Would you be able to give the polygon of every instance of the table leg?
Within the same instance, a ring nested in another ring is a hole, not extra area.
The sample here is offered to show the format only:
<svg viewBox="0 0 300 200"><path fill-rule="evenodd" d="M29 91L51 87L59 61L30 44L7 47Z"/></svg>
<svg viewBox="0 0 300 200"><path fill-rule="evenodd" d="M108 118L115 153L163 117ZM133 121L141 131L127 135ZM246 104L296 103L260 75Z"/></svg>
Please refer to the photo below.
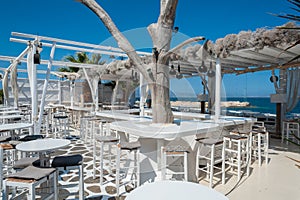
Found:
<svg viewBox="0 0 300 200"><path fill-rule="evenodd" d="M165 146L164 145L164 139L157 139L157 168L160 172L161 168L161 147Z"/></svg>

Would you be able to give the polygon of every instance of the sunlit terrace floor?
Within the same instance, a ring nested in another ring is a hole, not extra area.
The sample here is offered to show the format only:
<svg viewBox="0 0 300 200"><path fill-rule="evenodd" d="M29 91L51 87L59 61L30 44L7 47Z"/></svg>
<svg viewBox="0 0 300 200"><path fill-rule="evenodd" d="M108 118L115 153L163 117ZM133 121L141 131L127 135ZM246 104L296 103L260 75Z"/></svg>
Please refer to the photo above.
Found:
<svg viewBox="0 0 300 200"><path fill-rule="evenodd" d="M253 161L250 168L250 176L248 177L244 176L238 185L236 185L237 181L236 176L231 176L224 186L216 181L214 189L222 193L227 195L230 200L254 200L265 200L270 199L274 200L291 199L300 199L300 170L299 166L300 158L300 147L292 144L287 145L282 143L279 139L270 139L269 156L269 161L267 165L264 163L259 168L258 161ZM208 185L206 181L201 181L200 184Z"/></svg>
<svg viewBox="0 0 300 200"><path fill-rule="evenodd" d="M291 199L296 199L300 198L300 170L297 165L300 159L300 147L292 144L287 145L281 143L280 139L271 139L270 142L269 157L269 161L267 165L263 162L262 166L258 167L258 161L253 161L251 165L249 177L244 176L238 185L236 185L236 176L230 177L224 186L219 181L214 185L214 189L222 193L227 195L230 200L251 200L263 200L270 199L274 200ZM103 200L106 199L125 199L127 194L125 187L121 188L122 197L116 198L116 190L113 176L106 175L104 180L112 180L100 187L99 180L99 171L97 171L96 179L93 179L92 170L93 155L92 154L92 144L86 144L83 140L78 139L72 141L70 146L55 152L53 156L67 154L80 154L84 156L84 167L85 195L86 199L94 200L99 199ZM77 191L78 191L77 183L78 179L76 172L69 171L62 175L62 180L59 181L60 185L71 184L71 187L60 189L59 195L59 199L77 199L78 197ZM207 181L203 180L199 184L208 185ZM132 185L127 185L126 188L130 190ZM71 133L77 135L77 131ZM189 198L187 193L187 199Z"/></svg>
<svg viewBox="0 0 300 200"><path fill-rule="evenodd" d="M258 161L252 161L250 169L250 176L248 177L244 176L237 186L236 176L229 177L225 185L222 185L219 181L214 185L214 189L228 196L232 200L248 199L263 200L270 199L274 200L291 199L295 199L300 198L300 186L299 182L300 178L300 170L297 165L300 159L300 147L292 144L287 145L278 139L270 139L269 158L267 166L264 161L262 165L259 168ZM56 154L81 153L84 157L85 169L85 195L87 199L119 199L115 197L116 193L113 181L106 184L101 187L99 185L99 171L96 180L92 178L92 144L86 144L80 140L73 140L70 148L56 152ZM60 192L60 199L76 199L76 195L72 193L78 189L76 188L62 189ZM77 175L71 172L63 175L63 181L59 182L65 185L65 181L70 182L77 181ZM126 191L124 186L120 191L123 193L120 199L124 199L126 196ZM199 184L208 185L207 181L203 180ZM105 179L114 179L113 177L105 176ZM131 188L129 184L127 188Z"/></svg>

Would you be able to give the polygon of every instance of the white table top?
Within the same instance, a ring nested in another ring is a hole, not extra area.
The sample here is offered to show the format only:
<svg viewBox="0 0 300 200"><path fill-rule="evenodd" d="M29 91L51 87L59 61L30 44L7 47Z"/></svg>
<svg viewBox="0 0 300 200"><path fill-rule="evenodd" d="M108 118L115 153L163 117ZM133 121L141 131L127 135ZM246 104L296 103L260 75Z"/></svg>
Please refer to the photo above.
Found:
<svg viewBox="0 0 300 200"><path fill-rule="evenodd" d="M33 126L33 124L31 123L8 123L6 124L0 124L0 131L5 131L6 129L6 131L18 129L28 128Z"/></svg>
<svg viewBox="0 0 300 200"><path fill-rule="evenodd" d="M15 107L0 107L0 111L14 110L17 110L19 108Z"/></svg>
<svg viewBox="0 0 300 200"><path fill-rule="evenodd" d="M73 106L66 106L65 108L70 110L79 111L88 111L86 112L91 111L92 111L92 108L91 107L87 107Z"/></svg>
<svg viewBox="0 0 300 200"><path fill-rule="evenodd" d="M19 114L22 112L18 110L7 110L5 111L0 111L0 114L3 115L15 114Z"/></svg>
<svg viewBox="0 0 300 200"><path fill-rule="evenodd" d="M0 115L0 119L10 119L21 118L24 116L22 115L16 114L18 115Z"/></svg>
<svg viewBox="0 0 300 200"><path fill-rule="evenodd" d="M16 146L16 149L21 151L28 152L42 152L49 151L57 149L62 148L69 145L70 144L70 140L64 139L53 139L50 138L46 139L39 139L21 143Z"/></svg>
<svg viewBox="0 0 300 200"><path fill-rule="evenodd" d="M111 129L131 134L139 137L171 140L177 138L194 135L202 133L205 133L218 130L219 126L218 124L212 122L192 121L184 121L180 122L180 125L174 124L152 124L150 119L147 121L117 121L110 124Z"/></svg>
<svg viewBox="0 0 300 200"><path fill-rule="evenodd" d="M133 121L140 120L152 120L148 117L141 117L138 115L129 114L127 110L123 110L113 111L107 110L105 111L99 111L94 114L97 116L111 119L118 120L135 120Z"/></svg>
<svg viewBox="0 0 300 200"><path fill-rule="evenodd" d="M196 113L190 112L184 112L172 111L173 115L175 118L184 119L199 119L203 120L207 119L211 119L211 115L209 114ZM152 109L145 109L145 113L149 115L152 115Z"/></svg>
<svg viewBox="0 0 300 200"><path fill-rule="evenodd" d="M151 183L145 184L135 189L127 195L126 200L154 200L152 199L159 200L180 200L189 199L210 200L228 200L228 198L222 194L212 189L207 187L200 184L190 182L178 181L158 181Z"/></svg>

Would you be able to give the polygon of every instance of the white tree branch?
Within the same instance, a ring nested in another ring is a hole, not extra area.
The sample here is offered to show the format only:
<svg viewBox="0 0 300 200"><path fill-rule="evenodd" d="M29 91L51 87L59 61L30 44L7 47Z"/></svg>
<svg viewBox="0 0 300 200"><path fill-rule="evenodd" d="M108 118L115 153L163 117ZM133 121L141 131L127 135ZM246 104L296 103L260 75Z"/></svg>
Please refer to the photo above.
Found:
<svg viewBox="0 0 300 200"><path fill-rule="evenodd" d="M193 42L197 42L203 40L205 40L205 38L200 36L192 38L186 40L175 47L171 49L167 52L166 53L163 57L166 58L172 54L173 53L174 53L179 50L186 45Z"/></svg>
<svg viewBox="0 0 300 200"><path fill-rule="evenodd" d="M119 47L126 53L131 60L133 64L143 75L149 81L149 77L146 71L146 67L133 47L127 39L119 30L105 10L94 0L81 0L81 2L91 10L98 16L117 42Z"/></svg>

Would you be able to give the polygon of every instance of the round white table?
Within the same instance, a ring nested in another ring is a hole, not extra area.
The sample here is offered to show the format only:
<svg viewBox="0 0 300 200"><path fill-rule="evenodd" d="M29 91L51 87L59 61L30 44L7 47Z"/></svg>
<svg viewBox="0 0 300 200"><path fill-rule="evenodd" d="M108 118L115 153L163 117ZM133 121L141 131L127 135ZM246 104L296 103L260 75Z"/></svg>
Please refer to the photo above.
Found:
<svg viewBox="0 0 300 200"><path fill-rule="evenodd" d="M34 140L26 142L21 143L17 145L16 144L16 149L20 151L27 152L35 152L39 153L40 163L41 166L48 166L49 164L49 156L47 156L48 152L50 152L54 150L62 148L69 145L70 144L70 140L64 139L54 139L48 138L50 139L42 139Z"/></svg>
<svg viewBox="0 0 300 200"><path fill-rule="evenodd" d="M151 200L155 199L156 200L181 200L187 199L210 200L228 200L228 198L222 194L208 187L198 184L190 182L176 181L159 181L151 183L145 184L135 189L127 195L126 200Z"/></svg>

